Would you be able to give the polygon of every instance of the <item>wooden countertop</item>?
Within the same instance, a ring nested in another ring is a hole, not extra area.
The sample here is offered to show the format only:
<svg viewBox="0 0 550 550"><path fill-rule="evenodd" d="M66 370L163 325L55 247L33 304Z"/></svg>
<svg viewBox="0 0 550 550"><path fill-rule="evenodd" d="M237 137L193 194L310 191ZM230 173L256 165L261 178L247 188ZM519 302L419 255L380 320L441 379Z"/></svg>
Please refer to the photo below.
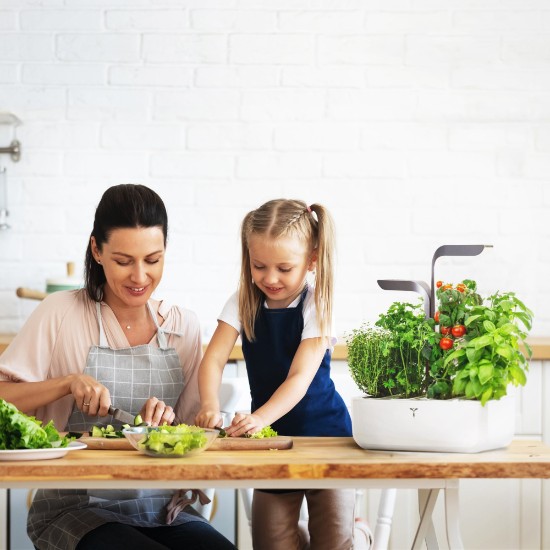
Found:
<svg viewBox="0 0 550 550"><path fill-rule="evenodd" d="M533 351L533 360L550 360L550 337L532 337L527 340ZM334 349L333 356L332 355L333 360L347 360L347 346L344 344L337 344ZM13 334L0 334L0 354L2 353L12 340L14 336ZM243 358L241 345L235 345L230 356L230 360L242 360ZM207 343L203 346L206 350Z"/></svg>
<svg viewBox="0 0 550 550"><path fill-rule="evenodd" d="M514 441L508 448L476 454L431 453L404 453L362 450L352 438L318 438L296 437L291 450L237 451L210 451L188 458L151 458L134 451L76 450L59 459L31 461L3 461L0 470L0 487L30 486L71 487L175 487L218 487L223 486L272 487L309 486L313 487L340 486L361 486L361 480L392 480L388 487L400 480L425 480L428 487L430 480L454 480L468 478L550 478L550 447L536 441Z"/></svg>

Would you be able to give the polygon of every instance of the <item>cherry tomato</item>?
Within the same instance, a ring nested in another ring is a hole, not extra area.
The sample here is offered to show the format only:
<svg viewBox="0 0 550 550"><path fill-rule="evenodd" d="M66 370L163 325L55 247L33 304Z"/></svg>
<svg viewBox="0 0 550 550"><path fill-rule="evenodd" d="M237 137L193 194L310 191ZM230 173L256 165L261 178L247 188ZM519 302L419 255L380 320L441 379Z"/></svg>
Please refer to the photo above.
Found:
<svg viewBox="0 0 550 550"><path fill-rule="evenodd" d="M446 335L451 334L452 328L448 326L441 326L440 328L440 332L442 335Z"/></svg>
<svg viewBox="0 0 550 550"><path fill-rule="evenodd" d="M436 282L436 287L439 288L443 285L443 283L441 280Z"/></svg>
<svg viewBox="0 0 550 550"><path fill-rule="evenodd" d="M440 348L444 350L448 350L453 347L453 340L450 338L444 337L443 339L442 337L439 343Z"/></svg>
<svg viewBox="0 0 550 550"><path fill-rule="evenodd" d="M447 284L442 287L442 290L445 290L452 289L452 285L451 284Z"/></svg>
<svg viewBox="0 0 550 550"><path fill-rule="evenodd" d="M454 337L462 337L466 333L466 329L464 325L455 325L454 327L453 325L451 332Z"/></svg>
<svg viewBox="0 0 550 550"><path fill-rule="evenodd" d="M434 315L434 320L437 325L439 323L440 313L439 311L436 311Z"/></svg>
<svg viewBox="0 0 550 550"><path fill-rule="evenodd" d="M464 284L460 283L461 284L457 284L456 289L458 291L464 293L466 288Z"/></svg>

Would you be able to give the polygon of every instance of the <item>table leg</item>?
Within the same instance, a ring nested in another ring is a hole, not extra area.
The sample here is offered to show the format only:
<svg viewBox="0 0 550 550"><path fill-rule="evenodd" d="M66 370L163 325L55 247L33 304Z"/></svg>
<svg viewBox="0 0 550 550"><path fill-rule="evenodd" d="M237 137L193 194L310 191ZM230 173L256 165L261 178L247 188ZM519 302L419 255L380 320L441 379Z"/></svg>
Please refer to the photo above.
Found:
<svg viewBox="0 0 550 550"><path fill-rule="evenodd" d="M412 547L412 550L420 550L425 539L427 546L431 549L438 549L438 545L432 520L432 515L440 489L436 488L434 489L418 489L420 516L420 522L416 532Z"/></svg>
<svg viewBox="0 0 550 550"><path fill-rule="evenodd" d="M444 489L445 497L446 534L450 550L460 550L464 549L461 537L459 525L459 490L458 483L456 487Z"/></svg>

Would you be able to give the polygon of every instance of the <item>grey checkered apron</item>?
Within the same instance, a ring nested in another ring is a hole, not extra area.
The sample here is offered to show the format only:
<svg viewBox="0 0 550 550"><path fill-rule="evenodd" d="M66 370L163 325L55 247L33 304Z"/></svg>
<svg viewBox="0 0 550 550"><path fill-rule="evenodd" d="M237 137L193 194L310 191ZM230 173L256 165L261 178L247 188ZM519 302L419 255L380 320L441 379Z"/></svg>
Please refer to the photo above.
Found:
<svg viewBox="0 0 550 550"><path fill-rule="evenodd" d="M38 490L29 511L28 533L35 546L45 550L73 550L84 535L91 530L105 523L115 522L144 527L165 526L166 507L174 491L147 490ZM109 389L113 406L137 415L149 397L155 396L174 408L183 387L182 369L176 350L168 347L165 333L158 324L156 315L148 303L149 310L157 328L158 348L148 345L113 350L108 346L104 330L99 302L97 308L100 336L99 345L90 348L84 373L98 380ZM66 427L69 431L87 431L94 425L113 424L116 428L121 423L110 417L92 417L83 414L75 405ZM204 520L201 516L183 512L172 522L173 526L190 521Z"/></svg>

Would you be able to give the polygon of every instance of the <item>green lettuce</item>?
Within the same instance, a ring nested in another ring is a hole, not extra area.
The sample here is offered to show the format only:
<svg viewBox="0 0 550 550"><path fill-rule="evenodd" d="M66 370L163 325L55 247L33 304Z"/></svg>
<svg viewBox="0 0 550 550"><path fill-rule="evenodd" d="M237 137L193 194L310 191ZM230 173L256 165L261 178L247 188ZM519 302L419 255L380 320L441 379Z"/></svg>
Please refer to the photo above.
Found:
<svg viewBox="0 0 550 550"><path fill-rule="evenodd" d="M43 427L41 421L32 416L28 416L20 411L12 404L4 400L0 399L0 450L33 449L59 447L66 447L72 438L61 437L51 420Z"/></svg>

